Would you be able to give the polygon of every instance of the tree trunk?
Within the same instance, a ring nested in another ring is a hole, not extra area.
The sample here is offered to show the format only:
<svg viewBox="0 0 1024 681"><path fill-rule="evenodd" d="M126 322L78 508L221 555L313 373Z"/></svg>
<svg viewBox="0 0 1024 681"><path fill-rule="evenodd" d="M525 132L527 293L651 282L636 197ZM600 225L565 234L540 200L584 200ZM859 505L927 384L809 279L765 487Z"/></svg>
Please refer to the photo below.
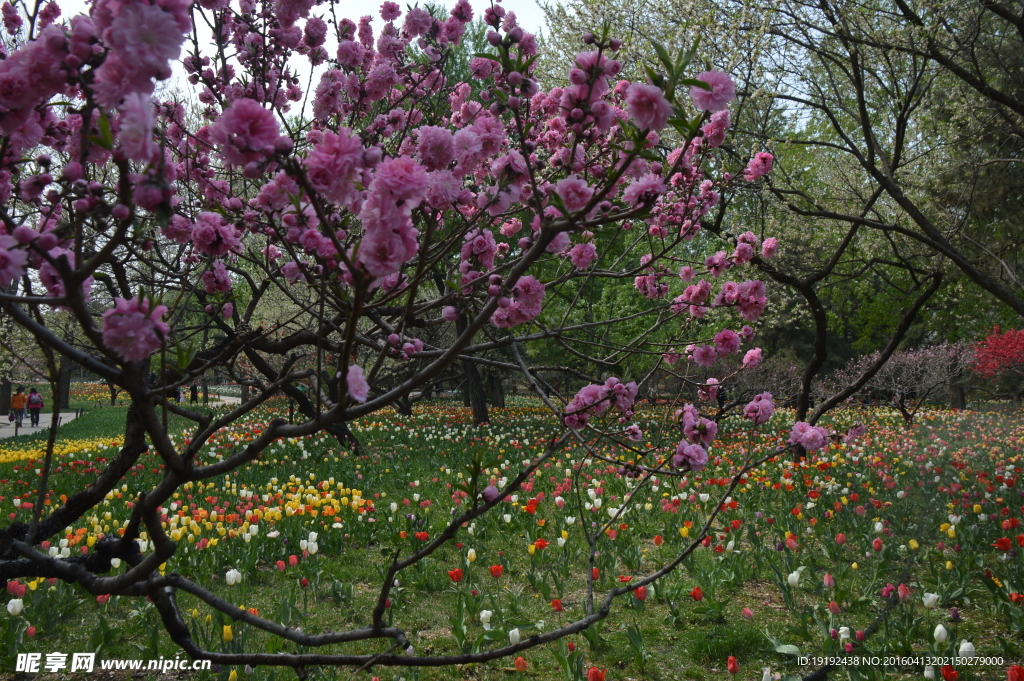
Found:
<svg viewBox="0 0 1024 681"><path fill-rule="evenodd" d="M54 399L59 399L59 405L61 409L70 409L70 393L71 375L73 367L69 360L62 358L59 365L58 394Z"/></svg>
<svg viewBox="0 0 1024 681"><path fill-rule="evenodd" d="M207 377L205 373L204 373L201 379L202 397L202 404L206 407L209 403L209 382Z"/></svg>
<svg viewBox="0 0 1024 681"><path fill-rule="evenodd" d="M491 370L487 372L489 400L492 407L499 408L505 408L506 405L503 384L500 374L496 370Z"/></svg>
<svg viewBox="0 0 1024 681"><path fill-rule="evenodd" d="M486 398L483 383L476 363L468 359L462 359L461 364L464 376L463 387L463 393L464 403L468 401L468 406L472 408L473 417L475 426L488 423L488 415ZM456 321L457 332L461 335L468 327L468 323L464 316L460 315Z"/></svg>
<svg viewBox="0 0 1024 681"><path fill-rule="evenodd" d="M950 382L949 389L950 409L963 410L967 409L966 400L966 392L964 387L957 377L953 377Z"/></svg>
<svg viewBox="0 0 1024 681"><path fill-rule="evenodd" d="M12 382L6 378L0 381L0 415L8 415L10 411L10 405L12 394Z"/></svg>

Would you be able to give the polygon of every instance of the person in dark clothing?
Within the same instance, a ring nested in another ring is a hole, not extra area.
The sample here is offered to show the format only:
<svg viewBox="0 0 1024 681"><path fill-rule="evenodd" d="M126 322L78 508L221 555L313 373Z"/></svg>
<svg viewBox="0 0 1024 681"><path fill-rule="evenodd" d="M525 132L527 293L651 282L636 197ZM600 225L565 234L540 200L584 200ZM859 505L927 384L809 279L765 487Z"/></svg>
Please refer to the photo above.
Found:
<svg viewBox="0 0 1024 681"><path fill-rule="evenodd" d="M38 427L40 420L40 413L44 406L44 401L42 395L33 387L28 395L27 404L30 417L31 426Z"/></svg>
<svg viewBox="0 0 1024 681"><path fill-rule="evenodd" d="M199 387L197 382L193 381L191 385L190 392L190 400L191 404L198 404Z"/></svg>

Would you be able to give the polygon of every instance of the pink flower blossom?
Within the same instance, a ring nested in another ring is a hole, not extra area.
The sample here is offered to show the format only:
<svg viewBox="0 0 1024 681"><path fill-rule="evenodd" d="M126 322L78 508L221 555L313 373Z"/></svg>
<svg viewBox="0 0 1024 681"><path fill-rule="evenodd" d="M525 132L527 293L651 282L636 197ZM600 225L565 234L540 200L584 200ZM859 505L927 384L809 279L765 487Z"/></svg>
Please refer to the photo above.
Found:
<svg viewBox="0 0 1024 681"><path fill-rule="evenodd" d="M369 394L369 385L364 375L362 368L358 365L352 363L347 370L346 378L348 393L352 400L359 403L365 403Z"/></svg>
<svg viewBox="0 0 1024 681"><path fill-rule="evenodd" d="M762 247L762 257L769 259L775 255L778 249L778 240L774 237L770 237L763 242Z"/></svg>
<svg viewBox="0 0 1024 681"><path fill-rule="evenodd" d="M749 182L753 182L762 177L767 175L771 172L773 164L773 155L767 152L758 152L749 162L744 172L744 179Z"/></svg>
<svg viewBox="0 0 1024 681"><path fill-rule="evenodd" d="M761 348L752 348L745 353L742 363L743 367L751 369L756 368L762 360L762 352Z"/></svg>
<svg viewBox="0 0 1024 681"><path fill-rule="evenodd" d="M740 346L740 338L733 330L725 329L715 335L714 340L717 353L722 356L737 352Z"/></svg>
<svg viewBox="0 0 1024 681"><path fill-rule="evenodd" d="M623 200L628 206L635 207L645 201L653 200L662 194L666 191L666 186L659 175L647 174L642 177L633 181L627 188L623 194Z"/></svg>
<svg viewBox="0 0 1024 681"><path fill-rule="evenodd" d="M417 129L417 158L428 171L447 169L450 164L455 157L455 145L453 133L443 128L434 126L424 126Z"/></svg>
<svg viewBox="0 0 1024 681"><path fill-rule="evenodd" d="M206 293L225 292L231 291L232 286L232 281L229 273L223 262L217 260L210 269L203 273L202 279Z"/></svg>
<svg viewBox="0 0 1024 681"><path fill-rule="evenodd" d="M587 242L574 245L568 252L570 261L577 269L586 270L598 257L596 246L591 242Z"/></svg>
<svg viewBox="0 0 1024 681"><path fill-rule="evenodd" d="M711 367L717 360L718 354L714 346L702 345L694 349L692 356L695 363L699 366L705 368Z"/></svg>
<svg viewBox="0 0 1024 681"><path fill-rule="evenodd" d="M18 247L20 243L12 236L3 233L0 237L0 286L6 288L23 276L26 270L27 254L24 249Z"/></svg>
<svg viewBox="0 0 1024 681"><path fill-rule="evenodd" d="M561 179L555 186L555 192L561 198L567 212L572 213L579 211L585 208L593 195L594 189L588 185L586 181L574 175Z"/></svg>
<svg viewBox="0 0 1024 681"><path fill-rule="evenodd" d="M130 159L146 163L156 162L160 157L160 147L154 138L153 131L155 124L152 105L149 95L138 93L130 93L124 99L120 107L121 115L118 136L122 151Z"/></svg>
<svg viewBox="0 0 1024 681"><path fill-rule="evenodd" d="M278 123L272 112L264 108L253 99L242 98L237 100L223 112L209 130L210 139L220 147L222 157L229 164L243 166L249 163L262 161L266 156L273 152L274 145L280 136Z"/></svg>
<svg viewBox="0 0 1024 681"><path fill-rule="evenodd" d="M214 257L220 257L230 252L240 252L242 248L239 231L219 214L210 212L201 212L192 229L192 240L197 252Z"/></svg>
<svg viewBox="0 0 1024 681"><path fill-rule="evenodd" d="M676 453L672 458L672 465L676 468L684 468L693 471L700 471L704 469L708 462L708 455L705 449L699 444L692 444L685 440L681 440L677 447Z"/></svg>
<svg viewBox="0 0 1024 681"><path fill-rule="evenodd" d="M103 328L102 335L104 344L125 361L138 361L148 357L158 350L169 332L169 326L160 319L168 311L165 305L157 305L150 309L150 303L148 299L137 296L130 299L115 298L115 307L106 311L103 315Z"/></svg>
<svg viewBox="0 0 1024 681"><path fill-rule="evenodd" d="M713 70L698 74L696 79L710 86L710 90L697 86L691 86L690 95L697 109L714 113L724 110L735 97L735 84L729 75L721 71Z"/></svg>
<svg viewBox="0 0 1024 681"><path fill-rule="evenodd" d="M315 145L304 161L307 179L312 187L323 195L325 199L339 206L349 206L358 197L357 174L361 169L364 148L358 135L352 135L348 129L342 127L337 134L330 131L325 132L319 144ZM294 193L298 194L298 188L296 184Z"/></svg>
<svg viewBox="0 0 1024 681"><path fill-rule="evenodd" d="M743 417L751 421L756 425L762 424L768 421L774 413L775 407L771 393L765 392L754 397L754 399L744 407Z"/></svg>
<svg viewBox="0 0 1024 681"><path fill-rule="evenodd" d="M806 451L815 451L827 445L829 438L829 433L825 428L817 426L812 426L805 422L798 422L793 425L789 442L801 444Z"/></svg>
<svg viewBox="0 0 1024 681"><path fill-rule="evenodd" d="M634 83L629 86L626 95L627 110L634 123L642 130L660 131L665 127L672 114L672 108L659 87L638 83Z"/></svg>
<svg viewBox="0 0 1024 681"><path fill-rule="evenodd" d="M729 110L722 110L713 114L708 122L702 128L702 132L704 136L704 145L708 148L714 148L719 146L724 142L726 133L730 126Z"/></svg>

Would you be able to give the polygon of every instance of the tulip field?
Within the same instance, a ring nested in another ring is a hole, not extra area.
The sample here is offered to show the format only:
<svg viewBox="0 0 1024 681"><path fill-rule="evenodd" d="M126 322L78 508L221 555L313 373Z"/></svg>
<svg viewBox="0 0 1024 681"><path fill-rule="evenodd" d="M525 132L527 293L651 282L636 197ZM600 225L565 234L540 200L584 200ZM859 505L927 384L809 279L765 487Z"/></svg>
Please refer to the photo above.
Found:
<svg viewBox="0 0 1024 681"><path fill-rule="evenodd" d="M1024 414L1009 412L923 412L910 430L893 411L847 409L832 414L836 431L862 420L868 433L851 444L834 444L798 464L780 458L752 471L736 486L700 547L669 577L615 602L611 615L598 626L505 662L449 669L363 670L354 678L407 679L701 679L805 677L823 666L813 658L841 658L830 678L1018 679L1024 657ZM242 608L310 633L360 625L370 618L384 570L396 551L406 555L437 532L467 500L461 485L468 462L483 457L492 483L510 479L561 430L541 405L520 398L513 407L493 410L490 427L469 427L466 410L441 401L420 405L411 418L384 411L353 425L362 447L354 453L327 435L276 442L260 460L229 477L185 488L162 513L165 529L182 546L165 569L173 568ZM578 619L584 611L588 570L601 593L653 572L695 539L749 451L769 451L788 437L793 417L782 410L763 427L727 418L706 469L682 479L654 479L643 485L569 447L540 469L500 509L463 528L456 540L400 575L387 603L387 619L404 627L416 649L436 653L482 650ZM94 596L64 582L8 581L0 654L9 670L16 652L97 652L97 659L174 657L175 652L151 603L126 597ZM116 433L125 411L104 406L66 427L58 441L51 499L80 488L119 444ZM41 441L22 438L0 446L0 504L11 519L29 520L36 500ZM282 651L294 646L181 597L196 642L213 649ZM134 498L130 483L44 550L63 556L87 552L100 537L123 531ZM243 445L288 406L278 401L253 414L248 422L220 432L202 456L211 462ZM187 678L246 679L292 678L291 671L215 667ZM599 539L599 554L591 568L585 532L604 525L630 492L637 501ZM155 455L139 464L127 479L152 482L160 465ZM353 669L310 671L310 678L350 679ZM665 417L654 405L638 411L640 424Z"/></svg>

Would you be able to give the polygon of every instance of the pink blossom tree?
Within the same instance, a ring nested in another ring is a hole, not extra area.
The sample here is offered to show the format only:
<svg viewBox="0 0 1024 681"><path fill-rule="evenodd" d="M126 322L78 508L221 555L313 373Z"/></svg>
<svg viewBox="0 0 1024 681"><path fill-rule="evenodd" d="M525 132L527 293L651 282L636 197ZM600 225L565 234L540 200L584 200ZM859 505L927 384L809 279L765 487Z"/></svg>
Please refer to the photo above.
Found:
<svg viewBox="0 0 1024 681"><path fill-rule="evenodd" d="M637 394L655 368L668 365L683 379L707 388L706 374L729 357L744 357L718 384L760 362L753 328L766 303L763 284L742 272L752 257L771 258L779 244L751 231L729 241L707 234L701 218L736 186L760 180L772 167L765 152L730 172L715 155L727 131L731 81L718 71L687 80L689 56L665 57L665 71L648 83L618 82L617 40L588 34L563 86L543 91L533 75L538 43L498 4L484 12L490 52L469 61L476 84L452 81L450 71L473 11L461 0L444 16L384 1L379 18L336 19L312 0L97 0L88 15L62 17L56 4L5 5L4 24L16 43L0 65L0 309L46 349L52 377L59 357L75 362L122 391L130 406L122 447L95 479L42 515L54 450L51 436L31 523L12 523L0 533L0 577L52 577L79 584L92 594L149 597L170 636L187 654L225 664L278 665L433 666L499 659L581 630L608 616L613 600L670 572L699 544L718 511L674 561L628 585L599 594L588 576L586 614L565 626L527 639L448 656L416 655L400 622L385 622L386 605L396 577L456 537L464 525L495 507L561 448L572 445L611 462L591 444L609 442L635 455L620 472L647 482L654 476L682 476L705 465L718 427L692 404L680 405L666 428L646 437L632 421ZM348 424L423 389L457 362L488 362L520 372L565 424L546 451L500 488L477 468L468 488L469 503L436 536L388 565L366 626L314 636L245 611L175 571L158 570L178 549L159 519L176 490L245 468L277 440L326 431L346 440ZM639 358L632 378L574 373L575 397L545 389L531 364L530 344L626 323L642 325L636 336L607 350ZM150 449L163 462L160 482L138 496L123 536L107 536L82 555L63 560L40 552L39 545L92 511ZM200 647L182 617L174 594L193 593L211 608L311 650L295 654L218 652ZM196 456L213 435L281 394L295 401L298 419L273 418L257 435L208 462ZM631 283L637 305L608 319L583 320L571 304L548 313L550 300L567 299L596 279ZM170 399L178 389L211 372L232 376L245 386L242 403L219 415L192 410ZM154 92L178 60L200 103L198 112ZM62 309L79 327L76 343L56 334L41 311ZM743 412L756 425L772 418L772 397L761 393ZM792 441L813 450L833 435L800 423ZM694 262L686 245L697 237L718 245L716 255ZM172 441L165 424L169 413L192 423L186 439ZM327 654L315 649L342 642L366 642L366 650ZM316 84L307 92L290 64L305 60ZM734 479L774 455L782 450L754 454ZM603 527L586 533L592 562ZM140 552L139 533L147 532L151 551ZM487 359L482 353L501 348L507 359Z"/></svg>

